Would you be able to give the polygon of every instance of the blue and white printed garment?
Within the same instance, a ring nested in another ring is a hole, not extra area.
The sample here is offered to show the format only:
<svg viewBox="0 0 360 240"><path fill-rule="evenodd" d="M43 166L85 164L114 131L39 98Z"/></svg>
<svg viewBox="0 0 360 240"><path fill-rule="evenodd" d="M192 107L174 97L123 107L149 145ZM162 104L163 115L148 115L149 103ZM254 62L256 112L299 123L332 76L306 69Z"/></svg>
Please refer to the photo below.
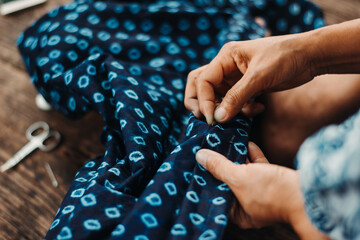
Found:
<svg viewBox="0 0 360 240"><path fill-rule="evenodd" d="M264 17L273 34L280 34L304 31L323 26L322 13L308 1L298 0L254 0L144 1L138 2L77 0L53 10L32 25L18 40L19 48L33 83L41 94L57 109L70 117L78 117L92 109L103 115L106 124L102 136L102 141L107 147L105 154L89 161L78 172L47 234L46 239L192 239L220 239L227 223L229 211L232 206L233 196L226 185L215 179L195 162L195 152L202 147L212 149L239 163L243 163L246 159L249 128L250 122L240 115L227 124L211 126L189 114L183 106L183 96L186 77L189 71L210 61L217 53L223 44L229 41L259 38L265 36L265 29L255 23L254 16Z"/></svg>
<svg viewBox="0 0 360 240"><path fill-rule="evenodd" d="M333 239L352 240L360 240L360 131L360 109L357 113L341 124L337 125L332 125L325 127L304 142L301 147L297 155L297 161L300 172L301 185L304 196L307 213L315 226Z"/></svg>

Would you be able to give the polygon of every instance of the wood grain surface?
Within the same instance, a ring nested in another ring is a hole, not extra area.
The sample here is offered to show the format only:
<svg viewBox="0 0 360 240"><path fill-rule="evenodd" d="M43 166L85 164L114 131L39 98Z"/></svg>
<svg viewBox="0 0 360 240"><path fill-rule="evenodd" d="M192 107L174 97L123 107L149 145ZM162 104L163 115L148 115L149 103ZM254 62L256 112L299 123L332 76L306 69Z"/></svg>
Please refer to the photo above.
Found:
<svg viewBox="0 0 360 240"><path fill-rule="evenodd" d="M16 153L27 141L25 131L33 122L41 120L48 122L52 128L60 132L63 138L60 146L55 150L49 153L39 151L35 152L13 169L0 174L0 240L42 239L45 235L62 200L77 170L89 159L103 154L105 148L100 144L99 137L103 124L102 117L95 113L90 113L81 119L73 121L66 118L57 112L53 111L45 112L39 110L34 103L36 92L30 81L16 47L16 39L23 30L34 21L53 8L69 1L67 0L49 0L45 4L35 7L7 16L0 16L0 164L2 164ZM313 0L324 9L327 23L332 24L360 17L360 0ZM288 226L277 226L258 230L240 230L232 228L227 231L224 239L299 239ZM53 187L44 167L45 162L50 164L59 183L58 189Z"/></svg>

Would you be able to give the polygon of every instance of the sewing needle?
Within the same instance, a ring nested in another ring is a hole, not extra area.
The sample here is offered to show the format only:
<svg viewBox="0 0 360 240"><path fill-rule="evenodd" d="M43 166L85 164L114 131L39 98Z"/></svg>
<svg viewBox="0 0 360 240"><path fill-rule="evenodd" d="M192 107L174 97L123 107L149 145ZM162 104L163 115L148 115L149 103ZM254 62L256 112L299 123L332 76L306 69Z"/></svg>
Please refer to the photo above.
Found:
<svg viewBox="0 0 360 240"><path fill-rule="evenodd" d="M49 164L50 163L45 163L45 168L48 174L53 186L56 187L58 187L58 183L54 174Z"/></svg>

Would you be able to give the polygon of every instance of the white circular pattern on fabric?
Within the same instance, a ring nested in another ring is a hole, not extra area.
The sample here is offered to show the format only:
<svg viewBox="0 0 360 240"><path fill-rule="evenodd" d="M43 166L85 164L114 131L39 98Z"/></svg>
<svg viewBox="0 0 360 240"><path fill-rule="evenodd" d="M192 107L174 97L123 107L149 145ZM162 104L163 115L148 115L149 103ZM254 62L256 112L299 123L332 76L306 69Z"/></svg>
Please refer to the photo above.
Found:
<svg viewBox="0 0 360 240"><path fill-rule="evenodd" d="M174 154L181 151L182 149L180 145L176 146L175 149L169 154Z"/></svg>
<svg viewBox="0 0 360 240"><path fill-rule="evenodd" d="M189 213L189 217L191 221L194 225L199 225L205 221L205 218L201 215L197 213Z"/></svg>
<svg viewBox="0 0 360 240"><path fill-rule="evenodd" d="M124 91L127 96L132 99L137 100L138 100L139 97L138 96L135 92L136 91L134 91L130 89Z"/></svg>
<svg viewBox="0 0 360 240"><path fill-rule="evenodd" d="M54 228L60 223L60 219L55 219L52 224L51 223L50 230L52 230Z"/></svg>
<svg viewBox="0 0 360 240"><path fill-rule="evenodd" d="M223 197L219 196L221 197L217 197L212 200L212 203L216 205L220 205L226 203L226 201Z"/></svg>
<svg viewBox="0 0 360 240"><path fill-rule="evenodd" d="M143 235L138 235L134 237L134 240L149 240L149 238L147 236Z"/></svg>
<svg viewBox="0 0 360 240"><path fill-rule="evenodd" d="M207 184L205 179L202 177L198 175L194 175L194 178L197 183L201 186L205 186Z"/></svg>
<svg viewBox="0 0 360 240"><path fill-rule="evenodd" d="M85 220L83 224L86 229L92 231L100 230L101 229L101 225L99 220L97 219L87 219L89 220Z"/></svg>
<svg viewBox="0 0 360 240"><path fill-rule="evenodd" d="M89 207L93 206L97 204L97 202L96 198L94 194L90 193L90 194L85 195L80 199L81 203L84 207Z"/></svg>
<svg viewBox="0 0 360 240"><path fill-rule="evenodd" d="M85 189L84 188L80 188L75 190L71 193L71 197L73 198L77 198L82 197L85 192Z"/></svg>
<svg viewBox="0 0 360 240"><path fill-rule="evenodd" d="M234 147L237 152L242 155L246 155L247 153L247 146L241 142L236 142L238 143L234 143Z"/></svg>
<svg viewBox="0 0 360 240"><path fill-rule="evenodd" d="M122 131L127 124L127 121L123 119L121 119L120 122L120 124L121 129Z"/></svg>
<svg viewBox="0 0 360 240"><path fill-rule="evenodd" d="M206 140L208 144L212 147L215 147L221 143L221 141L217 134L215 133L210 133L212 134L208 134L206 137Z"/></svg>
<svg viewBox="0 0 360 240"><path fill-rule="evenodd" d="M152 107L148 102L144 101L144 106L149 112L153 114L154 112L153 108Z"/></svg>
<svg viewBox="0 0 360 240"><path fill-rule="evenodd" d="M161 67L166 63L164 59L162 58L156 58L152 59L149 63L149 67L150 66L154 68L158 68Z"/></svg>
<svg viewBox="0 0 360 240"><path fill-rule="evenodd" d="M136 113L140 118L144 118L145 116L141 109L139 108L135 108L134 110Z"/></svg>
<svg viewBox="0 0 360 240"><path fill-rule="evenodd" d="M111 232L111 236L120 236L124 234L126 229L124 225L120 224L118 224L115 229Z"/></svg>
<svg viewBox="0 0 360 240"><path fill-rule="evenodd" d="M212 229L209 229L202 233L198 239L199 240L213 240L217 239L217 235L216 234Z"/></svg>
<svg viewBox="0 0 360 240"><path fill-rule="evenodd" d="M162 201L160 196L158 196L160 195L156 193L152 193L146 197L145 198L146 201L152 206L160 206L162 205Z"/></svg>
<svg viewBox="0 0 360 240"><path fill-rule="evenodd" d="M214 218L215 223L226 226L227 222L227 218L225 214L221 214L217 216Z"/></svg>
<svg viewBox="0 0 360 240"><path fill-rule="evenodd" d="M186 135L188 137L189 137L191 132L194 125L193 123L190 123L187 128Z"/></svg>
<svg viewBox="0 0 360 240"><path fill-rule="evenodd" d="M199 202L199 198L196 192L194 191L188 191L186 194L186 198L190 201L194 203L198 203Z"/></svg>
<svg viewBox="0 0 360 240"><path fill-rule="evenodd" d="M142 145L146 145L144 138L140 136L134 136L133 139L137 144Z"/></svg>
<svg viewBox="0 0 360 240"><path fill-rule="evenodd" d="M128 77L127 78L127 79L131 84L136 86L139 85L138 81L134 78L130 76Z"/></svg>
<svg viewBox="0 0 360 240"><path fill-rule="evenodd" d="M159 167L158 172L166 172L170 170L171 170L171 164L167 162L165 162Z"/></svg>
<svg viewBox="0 0 360 240"><path fill-rule="evenodd" d="M144 155L139 151L134 151L130 153L129 156L129 160L134 162L138 162L140 160L144 159Z"/></svg>
<svg viewBox="0 0 360 240"><path fill-rule="evenodd" d="M114 62L111 62L111 65L116 68L120 70L123 70L124 69L123 65L116 61L112 61Z"/></svg>
<svg viewBox="0 0 360 240"><path fill-rule="evenodd" d="M110 207L105 209L105 215L109 218L111 219L115 218L119 218L121 215L119 210L115 207Z"/></svg>
<svg viewBox="0 0 360 240"><path fill-rule="evenodd" d="M187 232L185 226L181 224L178 223L176 224L171 228L170 233L175 236L183 236L187 234Z"/></svg>
<svg viewBox="0 0 360 240"><path fill-rule="evenodd" d="M146 226L146 227L150 228L154 228L154 227L158 226L158 223L156 218L155 218L153 214L149 213L145 213L141 215L141 219L142 221Z"/></svg>
<svg viewBox="0 0 360 240"><path fill-rule="evenodd" d="M171 182L166 182L168 183L164 183L164 186L166 190L170 196L173 196L177 194L177 189L175 184Z"/></svg>
<svg viewBox="0 0 360 240"><path fill-rule="evenodd" d="M113 168L115 167L111 168L107 171L114 173L116 176L120 176L120 170L117 168Z"/></svg>
<svg viewBox="0 0 360 240"><path fill-rule="evenodd" d="M145 125L141 122L137 122L137 124L141 131L146 134L147 133L149 132Z"/></svg>
<svg viewBox="0 0 360 240"><path fill-rule="evenodd" d="M71 229L68 227L66 226L62 228L60 232L57 236L57 240L65 240L72 239L73 236L72 235Z"/></svg>
<svg viewBox="0 0 360 240"><path fill-rule="evenodd" d="M159 128L156 124L151 124L151 129L156 133L159 135L161 135L162 134Z"/></svg>
<svg viewBox="0 0 360 240"><path fill-rule="evenodd" d="M75 208L75 206L73 205L69 205L65 207L64 207L62 211L60 212L63 214L68 214L72 212Z"/></svg>

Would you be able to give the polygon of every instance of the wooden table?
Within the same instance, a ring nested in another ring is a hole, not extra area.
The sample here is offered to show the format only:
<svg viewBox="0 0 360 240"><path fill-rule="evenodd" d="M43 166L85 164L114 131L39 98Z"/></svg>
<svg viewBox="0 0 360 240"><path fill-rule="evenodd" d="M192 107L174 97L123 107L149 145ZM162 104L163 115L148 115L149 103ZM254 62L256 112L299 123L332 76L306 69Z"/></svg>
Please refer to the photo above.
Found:
<svg viewBox="0 0 360 240"><path fill-rule="evenodd" d="M30 81L16 47L16 40L19 34L32 22L56 6L66 3L69 0L49 0L46 4L7 16L0 16L0 153L0 165L8 159L26 143L25 131L33 122L41 120L48 122L52 128L61 132L63 138L62 143L55 151L48 153L38 151L30 156L15 168L5 173L0 173L0 240L40 239L44 237L59 206L76 172L87 160L103 153L105 149L98 140L103 124L102 118L97 113L91 113L79 120L73 121L67 119L56 111L42 112L35 105L36 92ZM360 17L360 0L313 0L325 9L327 24L331 24ZM297 239L296 235L287 227L280 226L258 230L252 230L236 232L238 239ZM59 188L53 187L45 169L45 162L50 164L59 183ZM233 238L228 234L226 238Z"/></svg>

